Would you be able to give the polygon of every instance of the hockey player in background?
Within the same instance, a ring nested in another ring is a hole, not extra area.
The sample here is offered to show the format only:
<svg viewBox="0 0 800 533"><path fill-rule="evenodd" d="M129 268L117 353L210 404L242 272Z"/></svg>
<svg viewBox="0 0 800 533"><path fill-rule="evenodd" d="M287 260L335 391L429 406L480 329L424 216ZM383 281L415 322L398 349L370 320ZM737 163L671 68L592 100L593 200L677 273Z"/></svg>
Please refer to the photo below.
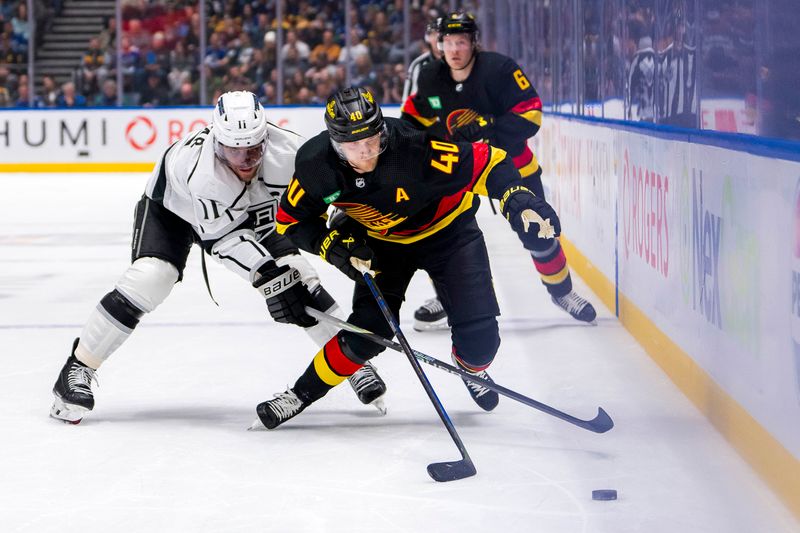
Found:
<svg viewBox="0 0 800 533"><path fill-rule="evenodd" d="M542 170L527 141L537 133L541 124L542 104L534 88L519 66L510 58L494 52L480 51L478 41L478 25L471 14L456 12L443 17L439 30L438 44L443 55L442 60L431 62L420 72L417 91L406 100L401 109L403 118L419 127L431 128L434 133L453 141L486 142L507 152L530 190L540 198L545 198L541 177ZM573 291L567 260L558 239L523 239L523 244L530 253L534 264L553 302L579 321L593 322L596 316L593 305ZM415 329L422 331L447 327L448 318L439 295L415 311Z"/></svg>
<svg viewBox="0 0 800 533"><path fill-rule="evenodd" d="M278 199L291 178L300 137L268 122L263 108L252 93L242 91L223 93L214 109L211 126L191 133L167 149L155 169L135 210L132 249L132 263L92 312L58 377L53 390L55 399L50 416L76 424L95 405L91 387L97 369L130 335L144 314L153 311L169 294L175 283L181 280L191 246L196 242L207 253L255 287L265 298L269 312L275 321L299 325L321 346L337 332L329 326L319 323L305 312L307 304L330 313L338 310L336 303L320 284L317 273L288 240L274 232L274 218ZM385 385L372 367L365 366L349 380L360 400L382 409L380 398L385 393Z"/></svg>
<svg viewBox="0 0 800 533"><path fill-rule="evenodd" d="M428 50L417 57L409 64L407 75L403 90L402 101L404 101L412 94L417 93L417 84L419 75L422 68L431 62L441 58L441 52L439 51L438 44L439 27L441 23L441 17L436 17L427 24L424 39Z"/></svg>
<svg viewBox="0 0 800 533"><path fill-rule="evenodd" d="M551 239L560 232L556 212L540 197L530 192L504 151L482 143L447 143L398 119L384 118L372 94L364 88L347 88L329 98L325 112L326 130L308 141L298 150L295 175L281 200L276 219L278 233L285 234L302 249L317 254L356 281L350 322L389 338L393 334L358 269L360 265L376 272L375 281L396 316L411 278L418 269L425 270L433 280L451 321L452 357L456 365L484 379L500 343L497 321L498 309L485 242L474 216L478 206L477 193L501 199L500 208L525 243L545 236ZM360 368L385 348L352 333L341 331L321 349L293 387L256 407L261 424L271 429L293 417ZM465 382L472 397L481 408L491 411L498 403L498 394L472 382ZM328 228L321 217L331 205L345 211L344 219Z"/></svg>

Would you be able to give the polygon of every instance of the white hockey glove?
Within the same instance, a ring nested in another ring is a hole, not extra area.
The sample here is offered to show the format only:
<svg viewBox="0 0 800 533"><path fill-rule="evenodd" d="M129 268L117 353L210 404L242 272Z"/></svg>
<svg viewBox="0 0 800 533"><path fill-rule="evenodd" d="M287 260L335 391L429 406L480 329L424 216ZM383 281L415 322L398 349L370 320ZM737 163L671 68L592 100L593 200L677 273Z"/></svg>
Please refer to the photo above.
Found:
<svg viewBox="0 0 800 533"><path fill-rule="evenodd" d="M290 254L276 258L275 261L278 266L283 266L285 265L295 269L300 273L300 278L303 284L305 284L311 293L320 283L319 277L316 271L306 259L301 254Z"/></svg>

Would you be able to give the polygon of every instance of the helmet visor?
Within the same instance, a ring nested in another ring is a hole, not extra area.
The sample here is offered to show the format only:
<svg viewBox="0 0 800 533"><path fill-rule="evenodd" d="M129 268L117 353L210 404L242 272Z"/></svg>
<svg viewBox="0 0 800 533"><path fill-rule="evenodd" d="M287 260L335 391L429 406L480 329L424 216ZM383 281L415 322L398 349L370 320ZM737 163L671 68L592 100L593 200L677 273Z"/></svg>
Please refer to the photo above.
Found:
<svg viewBox="0 0 800 533"><path fill-rule="evenodd" d="M350 162L368 161L375 158L385 151L387 144L387 136L384 128L381 132L366 138L357 141L349 142L343 142L331 141L336 151L340 157Z"/></svg>
<svg viewBox="0 0 800 533"><path fill-rule="evenodd" d="M265 143L259 143L258 145L247 147L231 147L215 142L215 152L218 158L230 166L235 169L245 170L253 168L261 164L263 158Z"/></svg>

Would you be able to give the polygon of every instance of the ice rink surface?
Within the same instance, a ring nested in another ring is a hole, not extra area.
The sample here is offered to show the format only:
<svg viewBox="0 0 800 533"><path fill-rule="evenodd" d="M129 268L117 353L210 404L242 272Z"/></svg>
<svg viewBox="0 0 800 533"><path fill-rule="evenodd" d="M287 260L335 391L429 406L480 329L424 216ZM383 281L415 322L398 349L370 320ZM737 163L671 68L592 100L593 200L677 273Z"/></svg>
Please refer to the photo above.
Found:
<svg viewBox="0 0 800 533"><path fill-rule="evenodd" d="M168 532L536 532L551 533L794 532L800 526L759 478L666 377L579 278L577 289L592 300L600 313L597 327L580 325L550 303L529 259L504 221L483 206L478 219L487 236L501 315L502 346L490 372L496 382L582 418L591 418L602 405L617 424L607 435L592 434L503 397L494 413L480 412L457 377L423 365L478 468L476 478L437 484L426 475L426 464L460 457L403 355L387 350L375 362L388 386L388 416L360 404L346 383L275 431L245 431L255 417L254 406L293 384L317 350L300 328L273 323L260 296L238 277L211 261L209 275L218 307L210 300L203 282L197 248L192 253L185 277L162 306L144 319L132 337L99 371L95 410L75 427L48 418L52 385L87 315L127 266L133 207L145 186L145 175L0 175L0 341L4 353L0 384L0 532ZM432 294L426 277L416 275L400 318L412 347L445 360L450 352L449 332L419 334L411 328L412 311ZM348 309L350 282L333 268L312 257L327 289ZM616 488L618 501L592 501L592 489Z"/></svg>

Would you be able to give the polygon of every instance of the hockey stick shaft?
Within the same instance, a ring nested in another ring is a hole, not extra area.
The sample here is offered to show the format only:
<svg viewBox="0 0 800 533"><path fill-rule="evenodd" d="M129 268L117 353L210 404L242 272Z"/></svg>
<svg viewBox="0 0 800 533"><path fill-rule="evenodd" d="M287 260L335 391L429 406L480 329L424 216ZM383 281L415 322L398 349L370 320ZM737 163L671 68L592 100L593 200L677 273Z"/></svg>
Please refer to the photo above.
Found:
<svg viewBox="0 0 800 533"><path fill-rule="evenodd" d="M474 465L454 425L417 360L391 309L376 284L371 274L367 271L362 271L364 280L393 332L398 339L400 348L406 355L414 371L426 392L436 411L462 456L462 460L457 462L434 463L428 466L428 473L435 481L448 481L470 476L476 473Z"/></svg>
<svg viewBox="0 0 800 533"><path fill-rule="evenodd" d="M412 349L415 358L430 365L473 382L477 383L484 387L571 424L596 433L604 433L613 428L614 422L603 408L598 408L598 415L593 420L584 420L573 416L533 399L497 384L480 378L431 356ZM396 351L403 351L402 346L396 342L385 338L333 316L309 307L305 310L313 317L330 323L340 328L362 336L378 344Z"/></svg>

